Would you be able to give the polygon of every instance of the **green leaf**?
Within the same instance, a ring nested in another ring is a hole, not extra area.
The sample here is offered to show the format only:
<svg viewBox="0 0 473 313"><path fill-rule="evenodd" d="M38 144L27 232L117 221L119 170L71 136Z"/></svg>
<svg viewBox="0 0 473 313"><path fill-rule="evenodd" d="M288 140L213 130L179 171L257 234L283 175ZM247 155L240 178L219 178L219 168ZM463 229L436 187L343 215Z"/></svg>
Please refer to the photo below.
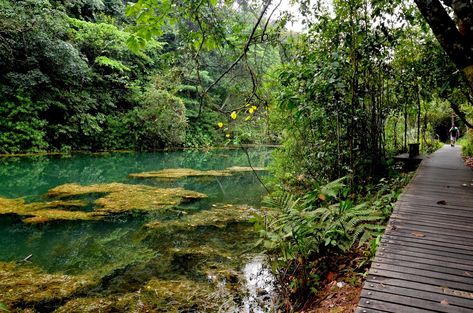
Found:
<svg viewBox="0 0 473 313"><path fill-rule="evenodd" d="M102 66L107 67L111 69L116 70L120 72L127 71L131 71L131 69L123 64L123 63L117 60L111 59L105 56L100 56L95 59L95 63Z"/></svg>
<svg viewBox="0 0 473 313"><path fill-rule="evenodd" d="M5 312L10 312L10 311L7 306L3 303L0 302L0 311Z"/></svg>

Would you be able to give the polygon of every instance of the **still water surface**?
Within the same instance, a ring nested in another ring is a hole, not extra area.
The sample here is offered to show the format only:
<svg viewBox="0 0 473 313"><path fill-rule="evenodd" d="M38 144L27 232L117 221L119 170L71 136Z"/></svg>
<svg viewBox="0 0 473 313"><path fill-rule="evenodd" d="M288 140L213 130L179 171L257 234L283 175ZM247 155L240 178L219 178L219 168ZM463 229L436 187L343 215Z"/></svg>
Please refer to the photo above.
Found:
<svg viewBox="0 0 473 313"><path fill-rule="evenodd" d="M185 204L171 211L147 213L131 213L114 216L98 221L56 221L38 225L25 224L15 215L0 215L0 262L18 261L31 254L33 264L50 273L64 273L74 275L92 273L100 278L98 284L90 293L102 296L140 290L152 277L167 280L186 279L223 285L234 276L239 277L240 285L247 286L240 299L235 300L243 313L249 310L257 293L268 294L262 288L271 284L271 278L260 257L255 257L254 243L257 239L249 223L234 223L223 228L214 226L194 228L184 231L161 233L147 229L144 224L158 220L164 223L180 219L183 213L191 215L203 210L211 210L214 204L249 205L257 210L266 191L252 172L240 173L227 177L188 178L168 181L150 179L142 180L128 178L128 174L171 168L189 168L201 170L219 170L234 166L248 166L247 156L242 150L213 150L209 151L188 151L136 153L77 154L70 156L45 156L0 158L0 198L23 198L27 201L43 201L47 190L69 182L84 185L117 182L129 184L145 184L162 188L177 187L205 193L208 198ZM268 164L271 152L267 149L251 149L249 153L252 165L256 167L264 167ZM214 278L209 272L209 268L227 269L227 273ZM93 210L92 206L84 210Z"/></svg>

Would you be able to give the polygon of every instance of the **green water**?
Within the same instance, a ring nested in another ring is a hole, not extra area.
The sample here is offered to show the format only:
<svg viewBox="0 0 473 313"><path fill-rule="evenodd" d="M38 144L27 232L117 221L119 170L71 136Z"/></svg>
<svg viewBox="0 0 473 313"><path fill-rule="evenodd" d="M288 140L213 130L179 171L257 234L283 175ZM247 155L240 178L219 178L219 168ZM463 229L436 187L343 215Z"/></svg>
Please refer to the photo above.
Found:
<svg viewBox="0 0 473 313"><path fill-rule="evenodd" d="M242 150L214 150L210 151L188 151L141 153L77 154L70 156L10 157L0 159L0 196L6 198L23 198L27 201L42 201L46 192L52 188L65 183L78 183L82 185L116 182L132 184L145 184L158 187L179 187L207 194L208 198L184 205L172 211L162 212L121 214L98 221L56 221L38 225L23 224L20 217L13 215L0 216L0 262L19 261L31 254L32 264L50 273L83 274L93 274L100 277L98 284L88 292L103 295L140 290L152 276L162 279L177 279L182 276L199 282L208 279L203 268L218 264L222 264L237 271L245 267L245 256L255 252L253 248L256 237L249 224L235 224L224 228L212 227L201 227L173 233L161 233L151 231L142 226L147 223L158 220L166 222L181 218L181 213L194 214L202 210L210 210L214 203L245 204L258 208L265 190L252 172L239 173L229 177L189 178L172 181L159 181L151 179L140 180L128 178L128 174L170 168L191 168L200 170L223 169L233 166L248 166L247 156ZM270 157L269 149L251 149L249 154L253 167L266 167ZM169 252L178 251L198 250L204 246L224 252L227 257L223 258L218 254L210 255Z"/></svg>

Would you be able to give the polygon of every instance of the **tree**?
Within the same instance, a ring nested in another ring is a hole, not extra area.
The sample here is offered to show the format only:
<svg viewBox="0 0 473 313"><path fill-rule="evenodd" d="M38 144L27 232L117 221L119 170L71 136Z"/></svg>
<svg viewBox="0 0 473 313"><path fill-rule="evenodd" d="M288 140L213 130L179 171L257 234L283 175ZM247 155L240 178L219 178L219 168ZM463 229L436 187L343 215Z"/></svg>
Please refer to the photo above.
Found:
<svg viewBox="0 0 473 313"><path fill-rule="evenodd" d="M414 0L421 13L427 21L440 44L459 70L463 72L471 91L473 91L473 4L471 0L442 0L443 4L438 0ZM454 20L448 13L444 5L452 10L454 14Z"/></svg>

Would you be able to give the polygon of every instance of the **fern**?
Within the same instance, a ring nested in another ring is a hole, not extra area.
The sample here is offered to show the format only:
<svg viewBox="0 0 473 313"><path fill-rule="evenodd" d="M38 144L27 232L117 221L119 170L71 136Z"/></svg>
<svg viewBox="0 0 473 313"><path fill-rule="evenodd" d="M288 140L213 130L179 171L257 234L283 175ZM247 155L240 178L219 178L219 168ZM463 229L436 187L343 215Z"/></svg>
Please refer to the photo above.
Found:
<svg viewBox="0 0 473 313"><path fill-rule="evenodd" d="M115 70L120 72L129 71L130 71L130 68L126 66L121 62L117 60L111 59L105 56L100 56L95 59L95 63L101 66L111 68L109 69Z"/></svg>

